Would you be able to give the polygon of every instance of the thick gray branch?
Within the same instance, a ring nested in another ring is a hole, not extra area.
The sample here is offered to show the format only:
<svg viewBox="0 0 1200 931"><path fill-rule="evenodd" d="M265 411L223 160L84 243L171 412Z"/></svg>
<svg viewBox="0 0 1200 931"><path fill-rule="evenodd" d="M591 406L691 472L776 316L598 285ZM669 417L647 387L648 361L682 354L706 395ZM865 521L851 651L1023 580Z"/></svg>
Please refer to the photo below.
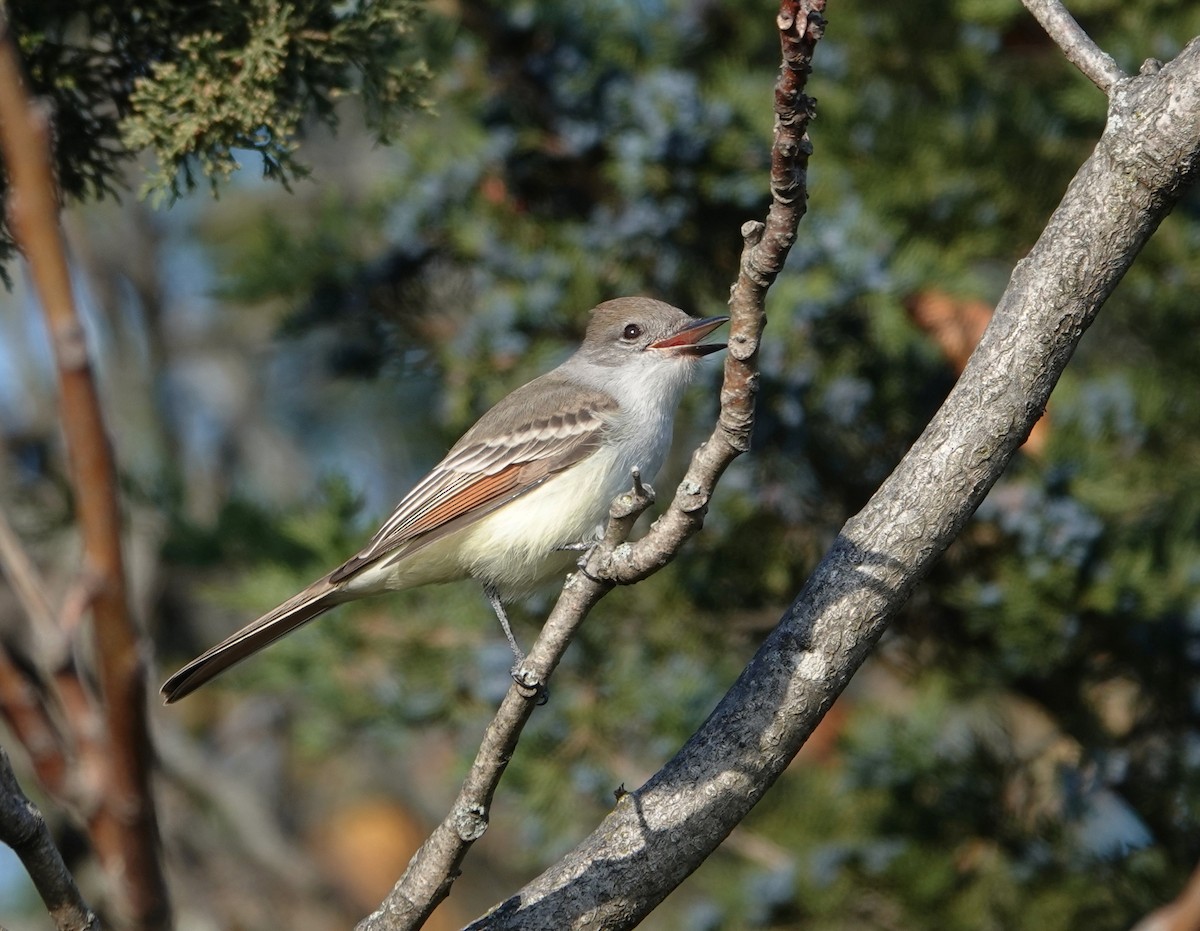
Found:
<svg viewBox="0 0 1200 931"><path fill-rule="evenodd" d="M965 524L1036 421L1082 335L1151 234L1196 177L1200 145L1200 39L1159 72L1119 81L1112 90L1107 127L1092 156L1080 169L1035 247L1018 265L988 329L961 378L932 422L866 507L847 524L794 603L721 704L678 754L643 787L625 796L592 835L523 890L470 927L478 929L555 929L632 927L703 861L772 785L874 645L911 592Z"/></svg>
<svg viewBox="0 0 1200 931"><path fill-rule="evenodd" d="M356 931L397 931L420 927L439 903L448 895L468 851L487 829L493 796L539 693L556 668L570 642L592 607L613 585L580 572L571 576L538 638L513 678L521 680L510 687L486 731L478 752L450 812L415 853L408 868L378 908L359 923ZM613 501L603 544L610 549L623 543L638 518L653 501L652 491L635 474L632 490Z"/></svg>
<svg viewBox="0 0 1200 931"><path fill-rule="evenodd" d="M616 583L638 581L665 565L701 526L710 495L723 471L749 444L757 385L757 349L765 320L763 304L767 290L784 264L806 204L806 168L810 148L806 133L814 104L803 92L815 46L823 33L825 0L782 0L776 22L780 35L782 63L775 89L775 124L771 177L772 202L765 223L753 222L743 225L744 246L738 278L730 292L731 334L721 399L721 417L713 434L697 451L671 505L642 540L629 546L624 543L637 517L652 501L635 475L633 491L613 502L606 538L588 554L580 572L570 578L533 648L514 677L519 684L508 692L490 726L452 810L412 858L406 871L376 911L359 922L358 931L398 931L419 927L449 891L468 849L486 830L493 793L532 710L531 698L538 696L592 605Z"/></svg>

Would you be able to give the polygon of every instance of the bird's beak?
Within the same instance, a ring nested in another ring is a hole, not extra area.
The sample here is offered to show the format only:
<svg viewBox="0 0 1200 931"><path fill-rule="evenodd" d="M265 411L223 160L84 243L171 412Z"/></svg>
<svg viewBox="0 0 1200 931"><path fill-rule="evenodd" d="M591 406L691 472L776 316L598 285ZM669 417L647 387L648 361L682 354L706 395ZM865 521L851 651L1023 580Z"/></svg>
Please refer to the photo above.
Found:
<svg viewBox="0 0 1200 931"><path fill-rule="evenodd" d="M674 333L650 344L647 348L669 350L676 354L700 357L727 348L725 343L700 343L699 341L730 319L727 315L697 320L690 322Z"/></svg>

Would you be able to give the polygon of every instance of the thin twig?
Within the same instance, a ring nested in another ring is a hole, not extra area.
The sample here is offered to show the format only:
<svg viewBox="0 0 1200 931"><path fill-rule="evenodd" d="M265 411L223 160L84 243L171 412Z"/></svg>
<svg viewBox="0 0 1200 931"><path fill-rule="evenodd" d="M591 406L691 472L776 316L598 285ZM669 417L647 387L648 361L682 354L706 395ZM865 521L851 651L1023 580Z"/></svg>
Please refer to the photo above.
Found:
<svg viewBox="0 0 1200 931"><path fill-rule="evenodd" d="M0 570L8 580L32 627L37 668L30 671L17 663L8 644L0 644L0 714L27 752L39 781L45 790L60 799L67 799L67 779L69 767L67 742L46 700L49 678L40 674L48 667L43 661L50 655L60 655L62 640L44 580L2 512L0 510Z"/></svg>
<svg viewBox="0 0 1200 931"><path fill-rule="evenodd" d="M68 779L71 767L66 742L46 704L38 687L12 657L6 644L0 644L0 717L25 749L39 782L46 791L58 799L68 798Z"/></svg>
<svg viewBox="0 0 1200 931"><path fill-rule="evenodd" d="M642 787L626 792L596 830L545 872L470 926L471 931L617 931L633 927L712 853L778 779L920 581L960 531L1016 453L1093 318L1155 229L1200 175L1200 38L1159 71L1117 84L1105 132L1092 156L1080 169L1032 251L1017 266L987 330L958 383L927 428L862 511L849 520L796 599L719 705L674 757Z"/></svg>
<svg viewBox="0 0 1200 931"><path fill-rule="evenodd" d="M633 490L614 502L605 539L585 557L580 571L572 576L520 671L525 685L543 688L574 634L593 605L617 583L626 584L648 576L672 560L684 542L701 528L713 488L729 463L749 447L757 385L757 348L765 322L765 292L783 265L806 206L806 167L811 148L805 133L814 103L802 93L815 44L822 34L824 0L785 0L778 16L783 61L775 92L776 117L771 172L772 201L766 221L743 225L744 248L737 282L730 293L731 329L719 421L712 436L697 451L671 505L642 540L624 543L638 516L651 503L636 475ZM360 923L357 931L392 931L419 927L448 892L469 847L486 829L492 796L533 707L527 688L511 687L485 736L475 762L449 815L412 859L403 877L377 910Z"/></svg>
<svg viewBox="0 0 1200 931"><path fill-rule="evenodd" d="M28 753L40 783L46 791L89 825L104 816L101 802L105 794L105 762L107 758L103 724L93 695L80 673L72 643L78 637L79 618L71 616L87 609L91 597L79 594L88 583L80 581L73 585L57 618L48 595L49 586L0 511L0 564L30 621L34 640L32 661L24 665L16 662L8 645L0 645L0 712Z"/></svg>
<svg viewBox="0 0 1200 931"><path fill-rule="evenodd" d="M761 335L766 324L765 297L786 259L807 206L806 175L811 146L806 130L815 112L815 102L803 93L816 44L823 35L825 0L784 0L777 17L783 59L774 92L775 123L770 180L772 198L765 223L752 220L742 225L743 247L738 276L730 291L730 335L718 423L711 437L698 448L669 508L642 538L617 552L598 552L595 572L622 585L642 580L671 561L686 540L701 528L709 500L720 476L737 456L749 449L759 377L757 359Z"/></svg>
<svg viewBox="0 0 1200 931"><path fill-rule="evenodd" d="M447 896L470 846L486 832L493 795L535 704L588 612L614 584L583 571L573 574L515 677L521 680L510 687L485 734L475 760L448 815L414 855L406 871L377 910L359 922L358 931L388 931L420 927L436 906ZM653 503L653 492L634 475L632 489L614 500L604 538L598 548L616 548L624 542L638 517Z"/></svg>
<svg viewBox="0 0 1200 931"><path fill-rule="evenodd" d="M0 746L0 841L11 847L17 854L39 893L58 931L100 931L99 921L82 897L51 837L43 816L24 794L13 771L7 752Z"/></svg>
<svg viewBox="0 0 1200 931"><path fill-rule="evenodd" d="M54 609L50 599L45 581L22 545L18 536L0 509L0 570L8 579L26 615L39 637L48 636L47 631L58 632Z"/></svg>
<svg viewBox="0 0 1200 931"><path fill-rule="evenodd" d="M71 642L78 624L70 619L55 618L47 593L49 587L0 512L0 563L32 625L35 643L30 663L18 664L8 644L0 644L0 713L28 754L42 788L88 825L101 817L105 788L104 764L107 757L102 722L94 700L78 670Z"/></svg>
<svg viewBox="0 0 1200 931"><path fill-rule="evenodd" d="M91 841L120 892L121 907L133 929L165 928L170 922L166 886L158 855L158 835L150 785L152 755L146 717L145 650L129 615L120 543L120 522L114 467L79 317L75 308L58 211L46 114L30 102L15 45L0 7L0 144L9 181L8 215L14 238L26 258L50 335L56 361L60 411L78 511L77 518L83 545L85 577L98 580L91 603L107 742L103 804L91 826Z"/></svg>
<svg viewBox="0 0 1200 931"><path fill-rule="evenodd" d="M1110 94L1113 86L1126 76L1112 57L1097 46L1059 0L1022 0L1024 5L1073 64L1106 95Z"/></svg>

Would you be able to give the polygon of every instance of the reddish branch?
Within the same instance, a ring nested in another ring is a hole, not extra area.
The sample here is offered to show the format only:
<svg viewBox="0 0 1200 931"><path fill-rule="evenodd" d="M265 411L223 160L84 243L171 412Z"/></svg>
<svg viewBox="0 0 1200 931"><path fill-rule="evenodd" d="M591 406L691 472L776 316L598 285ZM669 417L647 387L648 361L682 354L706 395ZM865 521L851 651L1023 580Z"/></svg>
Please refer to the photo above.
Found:
<svg viewBox="0 0 1200 931"><path fill-rule="evenodd" d="M9 182L8 218L14 238L25 256L51 338L57 368L60 412L74 489L84 557L83 582L89 591L107 744L102 773L103 790L89 828L96 851L119 893L117 899L132 928L156 928L170 925L166 889L159 862L157 830L150 792L151 751L147 726L143 645L128 612L119 535L120 523L113 462L89 361L82 327L75 306L58 214L46 116L28 99L14 43L0 21L0 146Z"/></svg>
<svg viewBox="0 0 1200 931"><path fill-rule="evenodd" d="M4 643L0 643L0 715L26 751L39 781L50 794L60 799L68 797L67 778L70 769L69 750L65 739L47 704L45 682L33 671L20 667ZM0 566L30 622L36 639L47 640L56 624L45 583L4 516L0 512ZM43 654L42 643L34 649Z"/></svg>
<svg viewBox="0 0 1200 931"><path fill-rule="evenodd" d="M13 660L5 648L0 647L0 715L18 742L25 748L38 780L48 793L60 800L68 797L68 779L70 763L62 736L49 713L35 684Z"/></svg>
<svg viewBox="0 0 1200 931"><path fill-rule="evenodd" d="M742 229L744 244L738 278L730 293L731 327L719 421L712 436L698 449L671 505L643 538L632 544L623 543L638 516L650 503L636 482L634 491L616 501L604 542L589 555L584 570L571 578L519 673L529 688L511 687L485 736L477 758L449 815L414 856L406 872L377 911L359 923L359 931L392 931L419 927L448 892L470 847L486 830L493 793L532 709L531 695L543 687L584 618L597 601L615 585L639 581L670 562L686 540L700 529L717 480L732 461L749 447L758 379L757 352L764 325L764 295L783 265L806 207L806 168L811 148L806 133L814 103L802 93L816 43L822 35L824 0L784 0L778 16L783 61L775 92L776 117L771 172L771 203L766 222L747 222Z"/></svg>

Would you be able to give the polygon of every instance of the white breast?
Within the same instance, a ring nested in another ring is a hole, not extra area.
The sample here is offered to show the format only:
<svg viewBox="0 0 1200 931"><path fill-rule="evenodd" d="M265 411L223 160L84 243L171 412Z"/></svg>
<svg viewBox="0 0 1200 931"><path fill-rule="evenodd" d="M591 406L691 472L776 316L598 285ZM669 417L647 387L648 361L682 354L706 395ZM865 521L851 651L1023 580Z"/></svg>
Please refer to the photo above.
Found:
<svg viewBox="0 0 1200 931"><path fill-rule="evenodd" d="M393 558L362 570L346 588L365 592L396 590L471 576L497 589L504 598L521 595L549 576L566 571L577 556L558 547L592 539L605 523L612 499L631 486L631 470L637 466L644 481L652 481L664 461L671 439L673 417L681 394L693 371L691 363L667 364L648 359L644 365L625 367L614 381L614 370L597 368L594 372L576 370L584 379L617 398L621 413L609 419L603 445L587 458L464 529L414 551L399 550Z"/></svg>
<svg viewBox="0 0 1200 931"><path fill-rule="evenodd" d="M576 556L557 550L561 546L593 539L605 524L612 499L631 486L631 470L637 466L646 482L651 480L661 465L670 441L670 418L663 423L656 420L616 425L609 441L586 459L471 526L463 535L462 563L468 574L498 588L504 595L516 595L526 591L550 575L564 571Z"/></svg>

